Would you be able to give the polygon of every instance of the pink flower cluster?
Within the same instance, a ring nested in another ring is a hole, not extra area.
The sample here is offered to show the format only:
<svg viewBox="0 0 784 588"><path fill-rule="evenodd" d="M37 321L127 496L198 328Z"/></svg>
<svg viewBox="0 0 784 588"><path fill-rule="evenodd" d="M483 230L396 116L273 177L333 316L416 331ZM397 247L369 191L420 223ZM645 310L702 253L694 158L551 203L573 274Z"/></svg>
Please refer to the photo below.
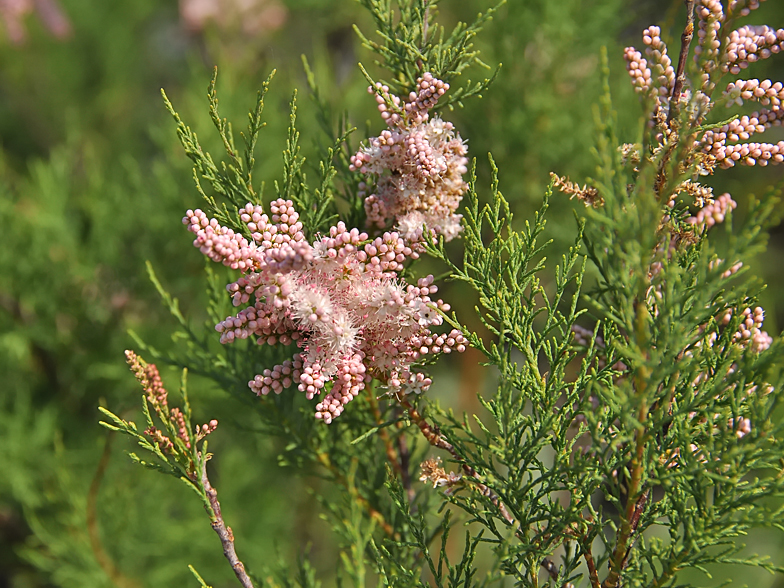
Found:
<svg viewBox="0 0 784 588"><path fill-rule="evenodd" d="M694 7L698 17L697 45L695 49L695 59L698 63L702 60L705 64L704 68L708 71L715 69L715 63L718 58L720 45L719 32L724 19L723 7L719 0L702 0Z"/></svg>
<svg viewBox="0 0 784 588"><path fill-rule="evenodd" d="M736 13L740 16L747 16L754 10L758 8L763 0L730 0L729 5L729 13Z"/></svg>
<svg viewBox="0 0 784 588"><path fill-rule="evenodd" d="M624 58L627 64L627 70L632 79L635 90L638 94L654 98L658 108L667 107L669 96L674 85L675 75L671 60L668 54L666 45L660 36L660 28L656 26L651 26L643 31L643 41L646 46L645 50L647 59L633 47L627 47L624 52Z"/></svg>
<svg viewBox="0 0 784 588"><path fill-rule="evenodd" d="M726 57L721 66L723 71L737 74L751 63L770 57L772 53L777 53L784 48L784 29L776 30L765 25L760 26L743 26L731 32L727 40L725 51Z"/></svg>
<svg viewBox="0 0 784 588"><path fill-rule="evenodd" d="M758 306L752 310L751 308L744 308L741 317L742 320L737 332L733 334L733 342L744 347L750 345L753 350L757 352L761 352L769 348L773 341L771 336L766 332L762 330L762 326L764 319L764 309ZM730 322L733 311L729 308L721 318L721 323L726 325Z"/></svg>
<svg viewBox="0 0 784 588"><path fill-rule="evenodd" d="M659 94L666 96L670 94L675 82L675 72L670 58L667 53L667 48L660 36L660 28L656 26L651 26L643 32L643 41L646 46L646 53L651 61L654 69L653 73L656 78Z"/></svg>
<svg viewBox="0 0 784 588"><path fill-rule="evenodd" d="M647 95L653 86L650 68L648 66L648 61L643 57L642 53L638 51L633 47L626 47L624 51L624 58L627 64L627 70L631 78L635 90L638 94Z"/></svg>
<svg viewBox="0 0 784 588"><path fill-rule="evenodd" d="M696 215L688 218L687 222L702 230L708 229L715 225L723 222L728 212L736 208L737 204L731 197L729 193L724 193L712 202L707 203L704 207L700 209Z"/></svg>
<svg viewBox="0 0 784 588"><path fill-rule="evenodd" d="M239 211L241 219L247 226L251 241L198 211L189 210L182 222L197 236L193 244L214 261L243 271L242 277L227 286L235 306L250 305L216 325L223 344L253 336L258 344L296 344L301 350L292 359L265 371L249 382L250 388L259 395L278 393L295 384L309 399L326 392L316 407L316 417L328 423L341 414L345 405L360 393L373 376L385 382L393 393L420 393L430 386L431 380L413 368L439 353L464 352L467 341L457 329L445 335L432 334L429 327L443 324L439 311L450 310L443 301L430 299L437 291L432 275L418 280L417 285L407 284L399 275L406 260L419 257L398 232L387 232L374 239L356 229L349 229L341 222L311 244L306 241L293 202L279 199L271 204L271 218L260 207L249 204Z"/></svg>
<svg viewBox="0 0 784 588"><path fill-rule="evenodd" d="M466 145L451 124L438 117L430 117L428 113L450 86L426 72L418 81L417 92L411 92L406 103L401 105L401 99L389 92L389 88L380 84L368 88L369 93L375 93L381 115L389 127L378 136L373 138L352 157L350 169L373 176L373 192L365 198L365 208L369 227L387 228L394 222L396 231L410 243L421 241L424 227L448 240L458 236L461 216L455 213L468 186L462 177L467 171ZM359 186L363 192L370 188L363 183Z"/></svg>
<svg viewBox="0 0 784 588"><path fill-rule="evenodd" d="M739 116L720 127L705 131L701 129L715 104L712 94L725 74L737 75L751 64L781 52L784 47L784 30L763 26L734 26L735 20L759 7L760 0L733 0L724 4L719 0L696 0L697 36L694 58L698 74L677 84L671 61L658 27L648 27L643 33L646 54L627 46L624 55L635 92L654 105L649 121L657 144L650 154L641 154L634 146L624 146L623 157L634 165L634 172L643 156L656 166L659 154L672 152L687 138L689 147L677 160L690 177L672 190L662 184L655 186L656 191L662 187L663 222L665 226L676 220L676 198L686 196L698 210L692 217L680 218L693 227L691 232L678 223L672 224L654 250L648 270L649 286L646 298L652 315L657 316L666 291L662 282L666 277L665 264L684 243L695 243L712 227L723 222L737 205L728 193L714 198L712 189L697 182L698 175L711 175L717 168L728 168L738 164L751 166L784 163L784 140L774 144L749 141L751 136L781 125L783 117L784 87L781 82L738 79L728 82L720 100L730 107L752 99L763 107L748 115ZM729 335L733 346L758 354L771 347L772 337L762 330L764 312L761 307L745 308L741 306L722 310L716 318L699 326L700 340L680 352L684 356L693 356ZM752 421L743 414L749 412L743 401L759 389L753 382L736 383L729 380L717 399L726 404L726 397L736 386L743 386L739 404L714 416L713 432L722 428L721 422L740 439L752 431ZM670 450L660 459L670 468L682 463L682 449L705 461L706 453L696 440L687 447ZM708 269L729 280L744 264L713 258ZM594 334L580 327L574 327L575 344L587 347ZM717 374L707 367L692 381L694 389ZM703 425L707 419L695 412L689 415ZM759 384L762 393L771 393L771 385ZM672 116L671 106L677 101L678 118ZM734 364L726 371L729 377L738 367ZM733 314L738 314L740 320L732 321ZM728 325L738 322L737 329ZM595 346L603 348L598 339Z"/></svg>
<svg viewBox="0 0 784 588"><path fill-rule="evenodd" d="M772 345L772 337L766 332L761 330L764 318L764 310L759 306L754 309L747 308L742 311L742 321L737 332L733 336L733 341L744 348L749 344L754 351L761 352ZM737 204L727 192L706 205L695 215L686 220L703 232L718 224L723 223L728 212L736 208ZM738 261L723 272L721 276L726 279L730 277L740 270L743 264ZM728 325L733 313L732 309L728 309L718 318L721 325ZM718 269L724 261L717 258L711 262L710 267L713 271ZM709 344L713 344L717 337L715 332L710 335Z"/></svg>
<svg viewBox="0 0 784 588"><path fill-rule="evenodd" d="M759 6L759 1L740 3L731 1L726 15L720 0L698 0L695 8L698 19L695 59L702 73L693 85L686 84L678 100L686 104L695 127L705 122L705 118L712 107L711 95L719 79L726 73L737 75L751 63L767 58L784 50L784 29L747 25L728 31L737 16L746 15ZM694 138L694 152L707 156L714 167L729 168L737 164L751 166L784 163L784 143L749 142L750 136L781 124L784 87L781 82L739 79L728 83L722 97L729 107L743 104L744 100L753 100L765 107L749 115L740 117L717 129L707 131ZM658 27L650 27L643 32L647 59L632 47L626 47L625 54L627 68L636 92L654 101L653 121L661 122L665 117L656 117L662 113L668 113L674 82L674 72ZM661 137L667 136L666 130L662 129Z"/></svg>
<svg viewBox="0 0 784 588"><path fill-rule="evenodd" d="M775 164L784 162L784 140L774 144L768 143L748 142L730 144L726 141L747 141L753 133L759 133L774 126L780 126L784 117L782 102L784 98L784 86L781 82L761 81L753 79L730 82L723 95L728 99L728 106L735 104L743 104L743 100L753 100L770 108L764 108L734 120L715 130L706 131L697 145L706 153L714 157L722 168L731 168L737 163L748 166Z"/></svg>

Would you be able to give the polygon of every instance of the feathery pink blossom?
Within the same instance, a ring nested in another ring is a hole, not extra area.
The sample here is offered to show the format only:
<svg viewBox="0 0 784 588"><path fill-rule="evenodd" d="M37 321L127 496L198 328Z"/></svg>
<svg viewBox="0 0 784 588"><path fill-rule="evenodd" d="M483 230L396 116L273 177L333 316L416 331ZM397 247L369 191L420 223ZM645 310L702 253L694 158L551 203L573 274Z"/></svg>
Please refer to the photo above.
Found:
<svg viewBox="0 0 784 588"><path fill-rule="evenodd" d="M356 229L348 229L342 221L311 243L306 242L293 202L278 199L270 205L271 218L260 207L249 204L239 211L241 220L247 225L251 241L227 228L198 210L189 210L182 221L195 236L194 245L213 261L244 271L241 277L226 287L235 306L249 305L216 325L223 344L253 336L258 344L296 344L300 349L292 359L264 371L248 383L258 395L277 394L294 385L310 399L325 393L316 407L316 417L330 423L373 377L385 382L394 394L421 393L429 387L432 381L414 368L437 354L464 351L467 341L458 329L446 334L432 334L430 327L443 324L440 312L450 310L442 300L430 298L438 291L431 275L418 280L416 285L406 283L399 274L407 260L419 257L398 232L387 232L373 239Z"/></svg>
<svg viewBox="0 0 784 588"><path fill-rule="evenodd" d="M462 176L467 172L466 146L452 124L437 117L430 117L429 112L450 86L426 72L418 81L417 92L411 92L406 103L402 103L400 98L390 93L388 87L380 84L368 88L369 93L375 93L380 113L389 127L378 136L370 139L351 159L350 169L372 176L371 185L361 184L362 194L372 191L365 199L365 208L369 226L384 229L394 224L396 231L410 243L421 241L425 226L432 232L449 240L459 235L461 215L455 214L467 186Z"/></svg>

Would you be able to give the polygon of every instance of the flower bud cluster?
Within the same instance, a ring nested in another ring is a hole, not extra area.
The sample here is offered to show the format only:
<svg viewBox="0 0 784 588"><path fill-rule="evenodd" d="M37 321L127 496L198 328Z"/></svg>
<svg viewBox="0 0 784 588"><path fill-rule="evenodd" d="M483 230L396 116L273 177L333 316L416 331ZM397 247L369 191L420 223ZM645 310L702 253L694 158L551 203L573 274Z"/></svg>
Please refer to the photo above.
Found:
<svg viewBox="0 0 784 588"><path fill-rule="evenodd" d="M408 101L405 105L406 116L412 124L420 124L426 122L428 118L428 111L434 107L439 99L449 88L449 84L435 78L428 71L417 81L418 85L418 92L410 92Z"/></svg>
<svg viewBox="0 0 784 588"><path fill-rule="evenodd" d="M249 242L243 235L236 233L231 229L221 226L215 218L208 220L206 214L200 210L188 210L182 222L197 236L193 244L205 255L212 260L235 269L246 270L260 263L262 259L260 251L303 240L302 223L298 221L299 215L287 201L274 201L271 207L272 219L262 212L261 207L248 204L239 211L241 219L247 226L254 242ZM287 261L280 258L279 263Z"/></svg>
<svg viewBox="0 0 784 588"><path fill-rule="evenodd" d="M164 423L171 422L178 438L182 440L186 448L190 449L192 438L199 441L215 430L219 422L213 419L207 424L196 427L194 436L190 437L185 416L179 408L168 408L168 394L156 365L147 363L131 350L126 350L125 354L128 365L145 392L146 400L158 416ZM175 446L171 439L154 426L150 426L144 432L161 451L171 453L175 451Z"/></svg>
<svg viewBox="0 0 784 588"><path fill-rule="evenodd" d="M660 28L656 26L650 26L643 33L643 41L646 46L646 54L653 65L654 69L653 73L656 77L656 84L660 95L667 96L670 94L675 82L675 72L671 60L668 55L666 45L662 40L660 36Z"/></svg>
<svg viewBox="0 0 784 588"><path fill-rule="evenodd" d="M627 47L624 52L624 58L627 64L627 71L632 79L632 83L636 93L643 95L648 95L653 87L653 82L650 69L649 69L647 60L643 57L641 53L632 47Z"/></svg>
<svg viewBox="0 0 784 588"><path fill-rule="evenodd" d="M724 27L730 27L736 17L747 13L760 5L756 0L744 3L731 2L726 16L720 0L698 0L695 7L697 18L697 45L695 49L695 60L700 67L700 78L685 83L677 99L683 111L688 112L692 129L702 125L713 106L710 96L719 78L725 73L738 74L751 63L767 58L784 50L784 29L748 25L726 32ZM684 163L709 175L715 167L730 168L737 164L751 166L784 163L784 143L747 142L751 135L781 124L784 89L781 82L739 79L729 82L722 96L728 107L743 104L744 100L755 100L766 108L732 121L724 126L694 135L694 148ZM652 26L643 31L647 60L634 47L627 47L624 54L635 91L654 102L650 125L658 127L657 139L664 145L679 135L673 132L669 114L674 86L674 72L658 27Z"/></svg>
<svg viewBox="0 0 784 588"><path fill-rule="evenodd" d="M744 100L753 100L770 108L765 108L734 120L715 130L706 131L696 145L717 161L718 165L724 168L732 167L737 163L748 166L784 163L784 140L775 144L754 142L727 144L727 141L747 141L753 133L760 133L774 126L780 126L784 117L782 106L784 99L784 85L780 82L752 80L739 80L729 83L723 97L728 98L728 106L735 104L743 105Z"/></svg>
<svg viewBox="0 0 784 588"><path fill-rule="evenodd" d="M666 119L670 109L671 96L675 85L675 74L670 57L667 52L667 46L661 38L659 27L651 26L643 32L643 39L646 46L647 59L633 47L625 47L624 54L628 73L631 79L635 92L645 99L653 103L652 117L650 123L652 127L658 119ZM692 91L687 87L683 87L676 99L695 116L700 111L706 109L709 102L708 98L700 91L695 93L692 100ZM660 138L666 134L663 128Z"/></svg>
<svg viewBox="0 0 784 588"><path fill-rule="evenodd" d="M764 319L764 309L758 306L754 309L748 308L744 309L741 316L741 322L737 330L733 336L733 341L743 347L750 346L756 352L761 352L769 348L772 343L772 337L766 332L762 330L762 326ZM726 325L730 322L732 315L732 309L728 309L721 318L721 323Z"/></svg>
<svg viewBox="0 0 784 588"><path fill-rule="evenodd" d="M757 165L765 166L769 163L781 163L784 159L784 146L781 142L777 144L759 143L748 143L727 145L727 141L748 140L752 134L762 132L767 128L774 126L780 126L784 117L784 111L779 109L756 111L749 116L745 115L715 130L706 132L702 139L703 150L716 159L723 168L729 168L738 163L749 166Z"/></svg>
<svg viewBox="0 0 784 588"><path fill-rule="evenodd" d="M429 117L429 111L449 88L448 84L427 73L417 80L417 92L410 92L407 103L390 93L388 87L380 84L368 88L369 93L375 93L381 115L390 127L371 139L351 159L350 169L372 177L372 192L364 198L368 226L384 229L394 224L397 232L409 242L421 241L425 226L432 232L450 240L459 234L461 216L455 213L468 186L462 177L467 171L467 148L452 124L437 117ZM359 185L363 195L371 189L365 182Z"/></svg>
<svg viewBox="0 0 784 588"><path fill-rule="evenodd" d="M729 72L736 75L743 69L747 68L749 64L768 57L784 49L784 29L774 29L765 25L759 26L751 26L747 25L731 32L726 43L725 58L721 66L723 72Z"/></svg>
<svg viewBox="0 0 784 588"><path fill-rule="evenodd" d="M715 225L723 222L728 212L736 208L737 204L731 197L729 193L724 193L712 202L708 203L694 216L688 218L687 222L702 230L708 229Z"/></svg>
<svg viewBox="0 0 784 588"><path fill-rule="evenodd" d="M168 394L164 386L159 372L155 364L148 364L141 359L137 354L130 350L126 350L125 353L127 363L145 392L147 399L156 411L167 410L167 398Z"/></svg>
<svg viewBox="0 0 784 588"><path fill-rule="evenodd" d="M180 409L175 407L170 411L170 419L177 430L177 435L184 443L189 450L191 447L189 432L185 422L185 418Z"/></svg>
<svg viewBox="0 0 784 588"><path fill-rule="evenodd" d="M754 10L758 9L762 0L730 0L729 5L729 12L732 14L736 14L739 16L747 16Z"/></svg>
<svg viewBox="0 0 784 588"><path fill-rule="evenodd" d="M375 99L378 105L378 109L382 118L391 127L398 125L401 120L400 107L401 101L399 97L390 93L389 87L378 82L374 86L370 86L367 90L369 94L375 94ZM389 105L392 107L390 111Z"/></svg>
<svg viewBox="0 0 784 588"><path fill-rule="evenodd" d="M770 105L772 111L776 112L781 109L781 103L784 98L784 85L780 82L773 83L769 80L760 81L756 79L749 80L739 80L729 83L724 93L725 97L729 98L728 107L734 104L742 105L744 100L754 100L764 105Z"/></svg>
<svg viewBox="0 0 784 588"><path fill-rule="evenodd" d="M145 429L144 433L151 438L152 442L164 453L170 452L174 449L174 445L170 439L161 431L155 427L152 426Z"/></svg>
<svg viewBox="0 0 784 588"><path fill-rule="evenodd" d="M741 321L736 332L732 336L732 342L742 348L750 348L754 353L759 353L769 348L773 341L772 337L762 329L764 318L764 310L758 306L753 309L745 308L741 314ZM736 422L735 417L729 417L727 427L733 430L739 439L752 431L752 421L746 417L739 417ZM718 317L718 323L724 327L730 324L733 314L733 309L729 308ZM746 383L742 400L751 396L759 392L759 386L751 383ZM718 333L714 331L706 334L704 342L709 347L714 345L718 338ZM694 382L695 388L710 378L707 371L698 375ZM737 263L727 271L723 273L721 277L728 277L740 268L741 263ZM768 384L762 384L761 393L769 395L774 389ZM737 365L732 365L727 372L728 377L737 370ZM714 415L714 421L720 421L720 414ZM743 410L743 402L741 401L738 408ZM691 350L686 353L691 355ZM696 347L700 346L699 342Z"/></svg>
<svg viewBox="0 0 784 588"><path fill-rule="evenodd" d="M721 43L719 39L719 31L725 18L722 5L719 0L700 0L695 7L695 11L698 17L698 29L697 34L698 42L695 48L695 61L704 63L704 69L709 71L715 69L719 54ZM706 82L710 80L702 80Z"/></svg>
<svg viewBox="0 0 784 588"><path fill-rule="evenodd" d="M718 150L718 154L721 167L726 168L732 167L737 163L743 165L752 166L756 165L765 166L769 163L774 164L781 163L784 159L784 141L780 141L775 144L754 142L741 144L721 146Z"/></svg>
<svg viewBox="0 0 784 588"><path fill-rule="evenodd" d="M197 425L195 429L195 436L197 442L201 440L208 435L216 430L218 423L217 419L213 419L208 422L199 426Z"/></svg>
<svg viewBox="0 0 784 588"><path fill-rule="evenodd" d="M437 354L464 351L468 341L457 329L445 335L431 333L430 327L443 324L440 312L449 311L449 305L432 297L438 290L431 275L419 280L416 285L406 283L399 275L406 261L419 256L398 232L387 232L373 239L356 229L349 229L341 222L311 244L306 241L291 201L277 200L271 204L272 219L250 204L240 210L240 219L247 224L252 243L197 211L189 211L183 221L196 236L194 243L211 260L244 270L243 276L226 287L235 306L249 305L216 325L222 344L251 337L259 344L296 344L301 350L294 357L254 377L248 385L257 395L277 394L294 385L310 399L325 393L316 407L316 417L328 424L343 412L344 406L360 393L372 376L385 381L393 392L422 393L432 381L414 368ZM218 247L224 236L237 246Z"/></svg>

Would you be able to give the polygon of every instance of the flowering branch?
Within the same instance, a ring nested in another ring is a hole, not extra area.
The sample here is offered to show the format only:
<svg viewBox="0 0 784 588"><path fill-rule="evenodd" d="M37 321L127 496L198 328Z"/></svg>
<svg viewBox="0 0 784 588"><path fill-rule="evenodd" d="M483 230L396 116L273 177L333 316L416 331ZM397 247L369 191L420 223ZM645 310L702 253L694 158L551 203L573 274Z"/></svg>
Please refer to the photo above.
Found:
<svg viewBox="0 0 784 588"><path fill-rule="evenodd" d="M142 465L175 476L181 480L199 495L210 518L211 526L220 539L224 554L243 588L254 588L242 562L237 557L232 530L224 522L217 496L217 492L208 479L206 467L212 456L207 451L206 437L216 429L218 422L213 419L207 424L194 427L191 422L191 413L187 395L186 380L187 370L184 370L181 390L184 403L182 408L170 408L168 395L156 366L148 363L131 351L126 351L127 362L145 392L143 399L143 410L148 424L143 434L139 433L136 424L120 418L104 408L100 408L101 412L110 419L113 423L101 422L109 430L123 433L135 439L140 446L158 459L154 462L144 461L134 454L130 454L133 459ZM155 427L150 409L150 405L161 424L161 428Z"/></svg>
<svg viewBox="0 0 784 588"><path fill-rule="evenodd" d="M512 208L498 190L498 171L492 161L492 201L480 209L474 172L467 183L466 144L451 124L432 114L460 90L449 86L462 63L433 62L440 29L429 25L431 0L403 1L397 17L386 0L364 0L376 17L385 45L368 44L392 66L395 84L369 81L386 128L345 159L352 222L329 225L331 215L303 218L330 200L332 168L322 164L320 196L307 193L293 108L282 183L273 203L258 199L212 97L213 119L235 168L218 168L180 123L181 138L203 174L233 207L222 212L189 210L183 220L200 252L237 272L227 296L216 287L211 316L231 359L232 381L262 397L262 420L288 442L286 452L325 467L330 480L348 489L348 509L325 502L352 550L343 563L363 584L365 556L375 553L378 576L390 585L414 585L426 560L437 588L471 577L473 550L482 536L466 537L466 556L455 571L444 554L449 522L443 524L442 559L435 563L428 552L435 535L427 530L427 511L415 519L407 439L397 417L385 424L370 385L375 380L388 386L393 417L404 410L431 446L448 452L460 468L447 474L436 458L422 463L423 480L450 490L466 478L471 494L452 499L495 537L500 568L523 586L536 587L543 572L566 588L582 567L592 588L616 588L629 583L656 587L676 568L729 560L713 548L763 520L760 499L784 496L784 481L748 473L774 471L782 454L781 427L772 421L774 391L783 388L777 362L782 345L762 330L764 313L740 279L741 260L760 245L761 212L751 211L749 225L726 241L727 260L719 259L706 235L711 227L730 218L736 201L697 181L722 166L784 163L784 144L737 143L784 121L782 83L736 79L715 103L710 96L718 77L784 49L784 30L747 26L723 35L727 23L720 0L686 0L687 20L675 69L657 26L644 31L645 55L629 47L625 57L637 91L652 108L640 144L618 144L609 95L603 100L599 123L599 178L580 185L556 174L551 185L590 204L553 279L543 279L545 213L553 190L548 191L541 211L519 232L512 227ZM500 385L493 398L480 398L491 419L476 436L468 423L427 421L410 395L426 392L432 382L426 370L439 354L463 351L470 342L498 369ZM206 473L207 450L195 448L188 413L169 408L151 373L139 367L149 404L164 422L163 430L149 425L141 444L201 493L228 560L244 587L250 584ZM436 297L432 275L413 282L411 267L424 251L447 263L452 277L469 285L479 295L478 311L493 340L468 332ZM767 107L750 116L709 125L706 118L716 104L754 100ZM588 260L596 266L598 284L589 302L600 323L590 330L576 324L587 304L581 290ZM655 525L669 525L678 535L668 553L637 539ZM443 243L462 235L464 254L460 268L448 260ZM396 512L378 494L383 452L390 464L387 487ZM686 63L693 42L700 79L686 80ZM296 389L315 406L302 412L287 391ZM352 413L330 429L314 426L311 415L330 425L347 409ZM210 375L219 382L228 362L212 361ZM614 519L592 508L597 495L608 503ZM599 537L608 549L596 562L590 546ZM730 13L757 6L751 1L730 3ZM691 553L676 552L686 533ZM455 329L445 335L434 332L445 321ZM392 540L374 544L380 528ZM364 389L370 400L349 405ZM356 443L378 432L378 443ZM711 522L692 533L693 520ZM236 314L221 309L230 298ZM663 500L649 499L661 487ZM602 583L597 569L607 564Z"/></svg>

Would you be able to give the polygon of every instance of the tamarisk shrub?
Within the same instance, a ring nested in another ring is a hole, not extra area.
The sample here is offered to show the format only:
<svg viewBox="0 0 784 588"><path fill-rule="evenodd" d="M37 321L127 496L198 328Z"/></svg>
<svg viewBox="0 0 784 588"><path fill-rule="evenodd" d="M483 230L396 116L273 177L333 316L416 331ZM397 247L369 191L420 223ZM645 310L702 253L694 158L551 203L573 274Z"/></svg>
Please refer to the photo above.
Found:
<svg viewBox="0 0 784 588"><path fill-rule="evenodd" d="M229 159L218 166L166 99L208 211L188 210L183 220L203 255L235 272L228 286L208 267L211 331L195 331L152 272L153 281L182 326L182 347L165 354L138 342L145 354L211 377L224 389L245 398L256 393L260 428L282 440L280 462L315 472L341 489L340 500L316 491L341 549L340 574L356 586L495 586L682 586L687 569L709 571L714 564L744 564L782 573L777 563L742 553L741 537L754 527L779 526L784 507L781 340L763 330L764 315L745 261L763 248L774 199L751 200L743 220L733 219L736 202L727 192L716 196L707 179L724 168L782 163L782 143L748 143L749 137L781 123L782 83L732 78L758 60L772 57L784 47L784 30L738 24L759 2L686 1L687 20L675 63L658 27L644 30L645 53L626 48L626 64L645 113L636 137L618 138L608 89L597 111L596 174L580 185L556 174L539 211L521 226L514 222L492 156L489 198L481 204L474 162L469 173L465 141L438 110L480 93L493 81L463 82L459 74L479 58L470 41L493 10L447 35L434 19L435 2L399 1L395 18L389 1L363 0L378 25L379 43L360 36L390 79L367 79L387 128L352 150L345 123L317 166L317 189L309 188L299 145L295 101L275 200L266 204L253 184L253 158L269 78L262 88L239 151L230 126L219 114L214 78L209 90L209 109ZM154 371L129 351L129 360L164 428L155 428L148 407L146 431L107 412L110 427L132 436L159 461L149 465L179 476L200 495L229 562L242 585L291 585L318 586L309 564L265 570L254 579L241 562L207 474L206 437L217 423L193 427L188 410L169 409ZM438 373L429 368L440 355L469 346L478 349L497 372L497 389L481 401L482 413L460 419L426 396ZM553 268L545 259L545 219L554 187L585 202L576 224L574 243ZM423 255L444 263L448 277L476 293L487 336L471 332L440 298L432 275L416 278ZM764 108L714 123L718 109L752 100ZM455 517L467 523L459 561L447 547ZM361 216L359 225L338 220L337 194ZM316 104L326 121L329 111L305 62ZM454 259L444 243L458 237L463 259Z"/></svg>

